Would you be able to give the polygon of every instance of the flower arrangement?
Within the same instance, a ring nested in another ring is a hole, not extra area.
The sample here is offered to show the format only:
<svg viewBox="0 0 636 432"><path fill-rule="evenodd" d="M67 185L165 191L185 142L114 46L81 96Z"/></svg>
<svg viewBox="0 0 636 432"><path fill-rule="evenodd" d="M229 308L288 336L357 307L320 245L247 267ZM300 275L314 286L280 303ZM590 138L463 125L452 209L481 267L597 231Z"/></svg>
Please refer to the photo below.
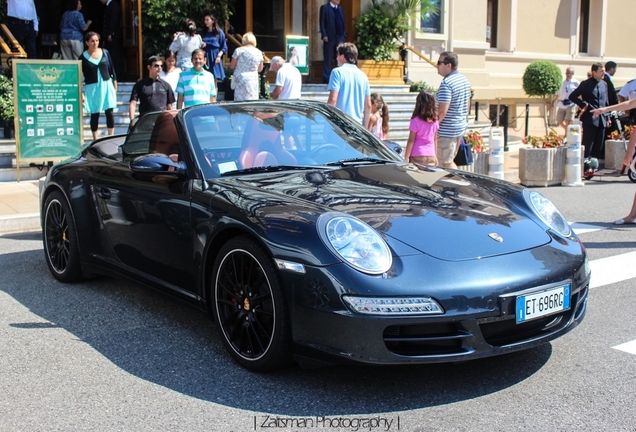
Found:
<svg viewBox="0 0 636 432"><path fill-rule="evenodd" d="M564 138L551 127L548 134L544 136L527 136L521 141L525 144L530 144L532 148L555 148L564 146Z"/></svg>
<svg viewBox="0 0 636 432"><path fill-rule="evenodd" d="M625 125L623 128L623 133L625 140L628 140L636 128L636 125ZM608 136L609 139L614 140L620 140L624 139L621 136L620 132L616 130L613 130Z"/></svg>
<svg viewBox="0 0 636 432"><path fill-rule="evenodd" d="M486 151L486 147L483 141L483 138L478 132L470 130L472 131L467 132L464 137L464 141L468 144L470 144L472 149L473 153L482 153Z"/></svg>

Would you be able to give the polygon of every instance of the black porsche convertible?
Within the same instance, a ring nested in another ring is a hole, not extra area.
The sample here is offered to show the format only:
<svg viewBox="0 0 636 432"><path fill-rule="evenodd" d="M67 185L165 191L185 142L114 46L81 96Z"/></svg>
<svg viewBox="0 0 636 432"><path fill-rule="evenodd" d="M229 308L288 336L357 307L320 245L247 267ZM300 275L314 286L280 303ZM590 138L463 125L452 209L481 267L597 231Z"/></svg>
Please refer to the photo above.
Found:
<svg viewBox="0 0 636 432"><path fill-rule="evenodd" d="M328 104L308 101L254 102L208 104L177 111L156 112L142 116L126 135L103 138L88 144L77 156L54 166L48 173L41 197L43 237L46 262L54 278L68 283L97 274L129 279L194 304L212 315L224 346L239 364L254 371L270 371L295 361L305 364L352 362L371 364L395 364L461 361L530 348L557 338L575 328L585 316L590 272L585 248L555 206L538 192L478 174L408 163L361 126Z"/></svg>

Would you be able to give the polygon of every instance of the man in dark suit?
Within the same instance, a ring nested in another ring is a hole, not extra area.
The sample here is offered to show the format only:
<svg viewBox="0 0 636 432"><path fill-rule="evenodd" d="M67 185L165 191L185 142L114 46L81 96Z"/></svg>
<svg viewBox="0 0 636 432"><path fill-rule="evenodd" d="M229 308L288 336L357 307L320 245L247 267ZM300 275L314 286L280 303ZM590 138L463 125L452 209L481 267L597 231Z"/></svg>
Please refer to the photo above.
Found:
<svg viewBox="0 0 636 432"><path fill-rule="evenodd" d="M617 93L616 92L612 79L615 73L617 68L617 64L613 61L608 61L605 65L605 71L603 79L606 83L608 87L608 97L609 105L614 105L618 103Z"/></svg>
<svg viewBox="0 0 636 432"><path fill-rule="evenodd" d="M114 0L99 0L105 5L102 40L104 42L104 46L109 52L112 59L115 72L118 77L121 77L122 55L122 45L123 39L121 25L121 17L122 17L120 4Z"/></svg>
<svg viewBox="0 0 636 432"><path fill-rule="evenodd" d="M336 49L338 45L344 42L346 37L344 15L343 9L339 5L341 0L332 0L320 7L320 30L323 41L323 52L324 56L323 71L323 83L328 83L332 67L332 61L335 57Z"/></svg>
<svg viewBox="0 0 636 432"><path fill-rule="evenodd" d="M580 118L583 128L583 134L582 143L585 147L584 157L591 156L597 158L604 159L604 148L605 131L609 121L609 114L602 114L594 118L592 110L608 106L608 88L606 83L603 78L605 73L602 63L594 63L591 68L592 77L584 81L575 89L570 94L569 99L578 105L582 110Z"/></svg>

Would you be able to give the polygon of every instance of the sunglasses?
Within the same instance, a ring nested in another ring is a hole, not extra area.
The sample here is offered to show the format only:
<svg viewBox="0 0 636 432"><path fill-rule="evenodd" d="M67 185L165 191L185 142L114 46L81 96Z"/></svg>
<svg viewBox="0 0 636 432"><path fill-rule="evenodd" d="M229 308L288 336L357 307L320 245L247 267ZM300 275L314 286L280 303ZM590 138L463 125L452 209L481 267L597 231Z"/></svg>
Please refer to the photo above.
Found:
<svg viewBox="0 0 636 432"><path fill-rule="evenodd" d="M444 64L449 64L449 62L445 61L438 61L437 64L438 66Z"/></svg>
<svg viewBox="0 0 636 432"><path fill-rule="evenodd" d="M161 68L162 66L162 64L153 64L152 67L157 68Z"/></svg>

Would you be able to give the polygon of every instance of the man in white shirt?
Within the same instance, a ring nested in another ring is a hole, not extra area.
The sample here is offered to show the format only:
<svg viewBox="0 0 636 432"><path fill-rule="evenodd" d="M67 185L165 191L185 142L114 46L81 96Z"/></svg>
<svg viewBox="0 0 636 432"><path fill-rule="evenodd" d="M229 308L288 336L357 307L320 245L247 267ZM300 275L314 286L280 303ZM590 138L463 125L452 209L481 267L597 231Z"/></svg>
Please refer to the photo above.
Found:
<svg viewBox="0 0 636 432"><path fill-rule="evenodd" d="M300 72L296 67L286 62L279 56L274 56L271 60L271 64L270 69L276 73L275 89L270 94L271 99L298 99L301 97L302 79Z"/></svg>
<svg viewBox="0 0 636 432"><path fill-rule="evenodd" d="M567 126L572 123L574 116L574 112L576 105L568 99L571 92L579 86L579 81L573 77L575 72L574 68L568 67L566 70L566 78L563 82L562 85L557 94L555 102L557 102L557 111L556 116L558 124L565 130L565 134L567 135Z"/></svg>
<svg viewBox="0 0 636 432"><path fill-rule="evenodd" d="M9 29L17 41L25 50L29 59L37 59L36 48L36 39L39 29L39 22L35 5L33 0L7 0L7 10L6 23Z"/></svg>

